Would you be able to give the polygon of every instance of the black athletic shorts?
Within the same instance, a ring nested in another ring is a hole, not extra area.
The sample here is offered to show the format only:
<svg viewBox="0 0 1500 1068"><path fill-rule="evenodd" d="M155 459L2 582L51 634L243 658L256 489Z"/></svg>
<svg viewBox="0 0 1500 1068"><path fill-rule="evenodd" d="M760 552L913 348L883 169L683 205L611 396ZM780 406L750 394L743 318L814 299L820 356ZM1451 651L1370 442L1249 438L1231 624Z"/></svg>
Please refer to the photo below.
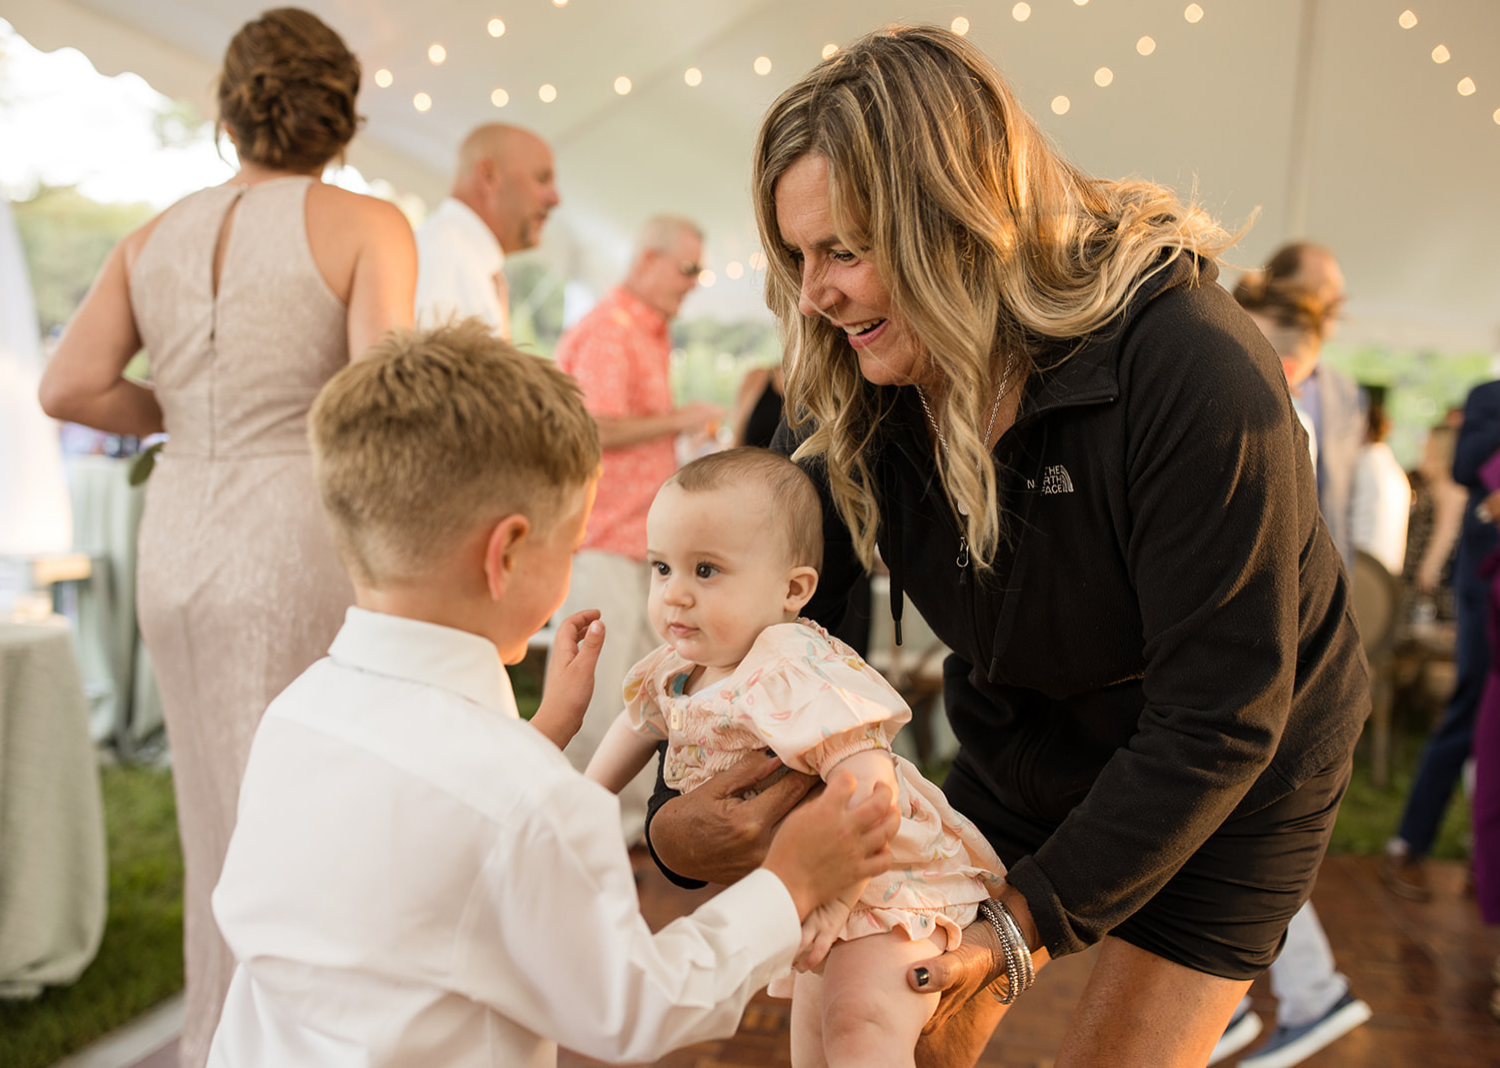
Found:
<svg viewBox="0 0 1500 1068"><path fill-rule="evenodd" d="M1261 974L1281 951L1289 921L1307 899L1330 838L1338 807L1350 779L1352 759L1312 777L1294 792L1253 813L1231 816L1185 863L1154 897L1109 933L1126 942L1197 971L1237 980L1251 980ZM1007 810L966 768L961 754L942 785L952 805L976 824L1008 867L1040 848L1058 826Z"/></svg>

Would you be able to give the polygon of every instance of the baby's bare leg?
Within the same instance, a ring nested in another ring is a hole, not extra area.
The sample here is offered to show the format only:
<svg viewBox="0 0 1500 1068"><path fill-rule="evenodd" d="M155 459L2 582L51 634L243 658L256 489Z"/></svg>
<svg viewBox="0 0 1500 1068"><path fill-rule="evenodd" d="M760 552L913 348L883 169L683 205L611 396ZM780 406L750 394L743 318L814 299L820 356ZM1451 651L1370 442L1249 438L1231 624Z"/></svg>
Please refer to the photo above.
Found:
<svg viewBox="0 0 1500 1068"><path fill-rule="evenodd" d="M823 976L819 974L799 972L795 975L790 1027L791 1063L794 1068L828 1068L823 1048L822 1003Z"/></svg>
<svg viewBox="0 0 1500 1068"><path fill-rule="evenodd" d="M831 950L825 966L822 985L822 1016L823 1050L829 1068L873 1068L879 1066L914 1068L914 1049L922 1028L937 1006L937 994L916 994L905 981L907 967L945 949L946 937L940 932L927 939L911 941L900 930L839 943Z"/></svg>

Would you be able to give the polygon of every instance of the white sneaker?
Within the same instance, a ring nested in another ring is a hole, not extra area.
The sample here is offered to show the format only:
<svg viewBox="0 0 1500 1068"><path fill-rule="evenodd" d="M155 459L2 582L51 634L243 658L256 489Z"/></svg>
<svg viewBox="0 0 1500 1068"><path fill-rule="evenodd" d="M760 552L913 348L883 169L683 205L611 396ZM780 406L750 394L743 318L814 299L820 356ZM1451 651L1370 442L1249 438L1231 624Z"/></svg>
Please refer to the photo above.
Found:
<svg viewBox="0 0 1500 1068"><path fill-rule="evenodd" d="M1295 1027L1278 1026L1264 1046L1239 1061L1241 1068L1290 1068L1322 1049L1370 1019L1372 1012L1366 1003L1347 993L1322 1016L1306 1024Z"/></svg>

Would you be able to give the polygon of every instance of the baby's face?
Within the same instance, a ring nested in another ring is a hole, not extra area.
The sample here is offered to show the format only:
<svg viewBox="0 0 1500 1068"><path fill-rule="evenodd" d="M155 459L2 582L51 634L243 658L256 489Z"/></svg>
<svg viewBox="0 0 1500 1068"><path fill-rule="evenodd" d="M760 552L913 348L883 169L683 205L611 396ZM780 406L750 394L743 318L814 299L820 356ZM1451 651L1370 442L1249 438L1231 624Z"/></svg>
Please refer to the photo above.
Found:
<svg viewBox="0 0 1500 1068"><path fill-rule="evenodd" d="M785 537L774 517L774 504L765 488L735 487L688 493L673 483L657 494L647 521L648 559L652 572L648 609L651 622L660 636L688 661L712 668L732 669L743 659L762 629L794 618L799 603L788 594L792 565L788 562Z"/></svg>

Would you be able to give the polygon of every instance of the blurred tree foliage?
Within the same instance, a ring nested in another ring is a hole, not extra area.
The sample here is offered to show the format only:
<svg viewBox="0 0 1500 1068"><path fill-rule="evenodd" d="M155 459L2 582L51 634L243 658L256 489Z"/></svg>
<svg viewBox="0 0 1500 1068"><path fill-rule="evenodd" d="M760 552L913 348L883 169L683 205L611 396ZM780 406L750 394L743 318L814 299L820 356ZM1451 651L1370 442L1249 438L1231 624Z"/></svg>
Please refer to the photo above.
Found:
<svg viewBox="0 0 1500 1068"><path fill-rule="evenodd" d="M1324 348L1323 360L1362 384L1386 387L1386 409L1393 422L1389 443L1401 464L1409 470L1418 465L1429 428L1442 421L1450 408L1462 408L1469 391L1476 385L1494 379L1494 356L1486 352L1448 353L1391 349L1373 345L1345 346L1335 340Z"/></svg>
<svg viewBox="0 0 1500 1068"><path fill-rule="evenodd" d="M103 204L90 199L71 187L41 186L32 198L13 204L17 227L29 268L43 337L51 335L66 323L89 288L113 245L156 213L149 204Z"/></svg>

